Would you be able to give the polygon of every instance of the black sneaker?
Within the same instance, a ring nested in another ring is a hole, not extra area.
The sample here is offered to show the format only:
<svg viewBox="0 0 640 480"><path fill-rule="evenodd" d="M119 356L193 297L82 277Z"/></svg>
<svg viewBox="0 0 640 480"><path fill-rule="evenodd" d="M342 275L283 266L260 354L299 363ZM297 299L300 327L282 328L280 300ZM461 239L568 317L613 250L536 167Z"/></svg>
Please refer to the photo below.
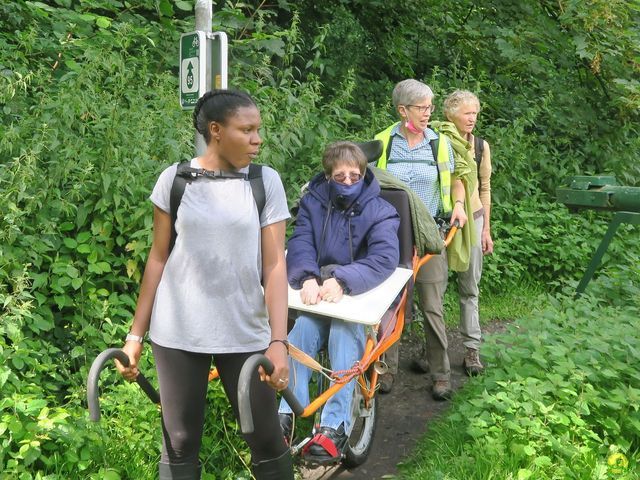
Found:
<svg viewBox="0 0 640 480"><path fill-rule="evenodd" d="M308 445L304 448L303 458L312 463L323 464L336 463L341 461L344 448L348 440L348 436L345 432L343 424L337 429L326 427L321 427L319 433L315 435Z"/></svg>

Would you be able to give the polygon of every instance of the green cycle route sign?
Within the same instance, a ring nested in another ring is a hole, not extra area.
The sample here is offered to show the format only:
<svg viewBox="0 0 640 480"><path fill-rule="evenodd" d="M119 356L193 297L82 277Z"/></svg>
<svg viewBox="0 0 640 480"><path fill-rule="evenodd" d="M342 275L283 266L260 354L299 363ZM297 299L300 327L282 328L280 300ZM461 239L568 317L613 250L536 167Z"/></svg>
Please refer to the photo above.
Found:
<svg viewBox="0 0 640 480"><path fill-rule="evenodd" d="M200 96L207 90L206 81L206 75L207 61L206 56L207 46L206 33L199 31L181 34L180 47L180 104L183 109L189 109L195 106Z"/></svg>

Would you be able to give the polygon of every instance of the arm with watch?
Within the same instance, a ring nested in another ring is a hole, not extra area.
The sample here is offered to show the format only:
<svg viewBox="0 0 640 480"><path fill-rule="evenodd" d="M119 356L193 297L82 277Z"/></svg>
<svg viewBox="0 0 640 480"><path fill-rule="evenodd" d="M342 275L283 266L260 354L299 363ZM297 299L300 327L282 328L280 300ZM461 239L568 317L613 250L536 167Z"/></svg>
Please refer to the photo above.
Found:
<svg viewBox="0 0 640 480"><path fill-rule="evenodd" d="M129 367L125 367L116 360L116 366L125 379L133 382L138 375L138 364L143 348L143 340L149 328L151 313L155 296L169 253L169 244L171 232L171 219L169 214L154 206L153 242L145 268L132 325L129 333L126 337L122 350L126 353L130 361Z"/></svg>
<svg viewBox="0 0 640 480"><path fill-rule="evenodd" d="M288 387L289 375L287 327L288 302L287 297L288 292L284 249L286 225L282 221L263 227L261 231L262 247L262 266L265 301L268 313L271 332L271 338L265 356L273 363L274 369L269 376L261 366L259 371L261 379L278 391Z"/></svg>
<svg viewBox="0 0 640 480"><path fill-rule="evenodd" d="M451 193L453 202L453 209L450 221L452 226L457 220L461 229L467 223L467 215L465 209L465 190L464 185L461 180L455 177L452 177L452 186Z"/></svg>

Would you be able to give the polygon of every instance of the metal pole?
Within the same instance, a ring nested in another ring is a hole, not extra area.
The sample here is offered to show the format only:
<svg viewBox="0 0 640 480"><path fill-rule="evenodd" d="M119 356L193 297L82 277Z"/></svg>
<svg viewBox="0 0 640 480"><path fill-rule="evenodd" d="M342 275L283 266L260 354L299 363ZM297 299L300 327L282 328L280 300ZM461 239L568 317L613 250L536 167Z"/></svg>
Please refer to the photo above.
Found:
<svg viewBox="0 0 640 480"><path fill-rule="evenodd" d="M618 228L622 223L626 223L636 225L640 225L640 213L634 212L616 212L608 227L607 231L591 260L577 288L576 293L574 298L578 298L585 290L589 282L592 278L616 232Z"/></svg>
<svg viewBox="0 0 640 480"><path fill-rule="evenodd" d="M208 33L212 31L212 0L196 0L195 7L195 14L196 30ZM196 155L200 156L204 154L206 150L206 143L203 136L196 131L194 144L195 145ZM206 80L205 84L207 87L205 91L209 89L211 84L211 69L208 61ZM201 48L207 48L204 44Z"/></svg>
<svg viewBox="0 0 640 480"><path fill-rule="evenodd" d="M212 32L212 4L211 0L197 0L195 4L195 14L196 30L206 32Z"/></svg>

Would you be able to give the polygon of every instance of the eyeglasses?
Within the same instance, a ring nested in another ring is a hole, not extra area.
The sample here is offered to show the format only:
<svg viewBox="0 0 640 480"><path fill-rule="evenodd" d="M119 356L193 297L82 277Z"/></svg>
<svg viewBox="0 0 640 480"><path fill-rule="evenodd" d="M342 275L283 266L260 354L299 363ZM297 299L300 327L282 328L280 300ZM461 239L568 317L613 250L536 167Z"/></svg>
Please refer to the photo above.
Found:
<svg viewBox="0 0 640 480"><path fill-rule="evenodd" d="M342 173L338 173L332 176L332 178L335 182L340 183L345 183L345 182L348 177L349 179L352 184L358 182L362 177L363 176L359 173L352 173L354 172L347 174Z"/></svg>
<svg viewBox="0 0 640 480"><path fill-rule="evenodd" d="M431 113L435 110L436 106L432 104L432 105L427 106L411 105L406 105L406 107L412 107L418 109L419 113L423 114L427 112Z"/></svg>

